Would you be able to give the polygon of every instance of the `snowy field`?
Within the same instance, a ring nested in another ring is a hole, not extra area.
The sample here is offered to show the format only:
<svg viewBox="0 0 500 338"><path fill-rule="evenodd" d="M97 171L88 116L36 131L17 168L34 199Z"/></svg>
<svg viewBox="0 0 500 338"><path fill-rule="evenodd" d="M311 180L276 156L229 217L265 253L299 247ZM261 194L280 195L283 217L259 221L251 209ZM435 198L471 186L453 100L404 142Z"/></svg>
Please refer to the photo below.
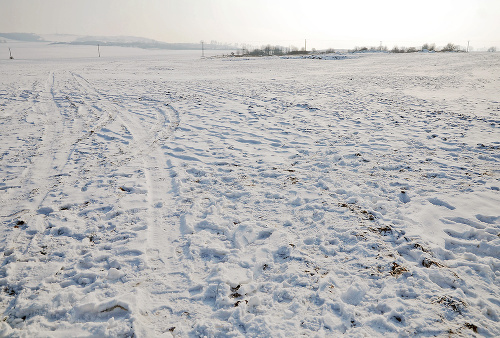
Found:
<svg viewBox="0 0 500 338"><path fill-rule="evenodd" d="M1 232L0 303L2 311L1 337L184 337L257 336L261 337L322 336L500 336L500 53L364 55L337 60L261 58L233 59L201 59L198 52L165 52L114 48L102 49L103 58L96 58L94 48L29 44L16 47L15 60L0 60L0 206ZM1 55L8 55L7 44L1 44Z"/></svg>

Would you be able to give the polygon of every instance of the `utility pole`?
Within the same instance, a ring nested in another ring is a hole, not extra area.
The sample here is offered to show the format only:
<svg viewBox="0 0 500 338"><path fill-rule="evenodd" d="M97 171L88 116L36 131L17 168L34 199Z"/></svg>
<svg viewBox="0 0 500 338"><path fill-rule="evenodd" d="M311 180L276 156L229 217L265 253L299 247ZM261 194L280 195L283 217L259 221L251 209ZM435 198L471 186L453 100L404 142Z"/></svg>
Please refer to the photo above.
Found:
<svg viewBox="0 0 500 338"><path fill-rule="evenodd" d="M205 41L201 40L202 50L202 59L204 56L204 42Z"/></svg>
<svg viewBox="0 0 500 338"><path fill-rule="evenodd" d="M469 52L470 41L468 41L467 48L467 52Z"/></svg>
<svg viewBox="0 0 500 338"><path fill-rule="evenodd" d="M10 47L9 48L10 59L14 59L12 55Z"/></svg>
<svg viewBox="0 0 500 338"><path fill-rule="evenodd" d="M305 38L305 44L304 51L307 52L307 41Z"/></svg>
<svg viewBox="0 0 500 338"><path fill-rule="evenodd" d="M98 57L100 57L100 47L98 43Z"/></svg>

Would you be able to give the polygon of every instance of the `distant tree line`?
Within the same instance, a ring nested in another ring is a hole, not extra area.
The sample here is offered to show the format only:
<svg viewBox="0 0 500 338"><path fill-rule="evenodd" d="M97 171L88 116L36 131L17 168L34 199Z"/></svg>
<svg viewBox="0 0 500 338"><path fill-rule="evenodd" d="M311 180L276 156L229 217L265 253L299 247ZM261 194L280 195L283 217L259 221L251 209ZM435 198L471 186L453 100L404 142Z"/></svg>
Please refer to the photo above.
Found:
<svg viewBox="0 0 500 338"><path fill-rule="evenodd" d="M396 46L390 51L393 53L402 53L427 52L465 52L466 50L461 48L459 45L456 45L452 43L449 43L440 49L437 49L435 44L433 42L432 44L428 43L424 43L420 48L414 47L400 47Z"/></svg>
<svg viewBox="0 0 500 338"><path fill-rule="evenodd" d="M389 50L387 46L368 47L364 46L361 47L357 46L353 49L348 50L349 53L370 52L410 53L421 52L464 52L467 50L456 44L450 43L439 49L438 49L434 43L425 43L419 47L403 47L395 46ZM269 56L300 55L312 53L318 53L314 48L310 51L306 51L304 47L300 49L294 46L286 47L276 45L274 46L269 44L258 48L251 48L247 46L244 46L237 50L236 56ZM319 53L334 53L337 51L331 47ZM496 52L496 47L491 47L487 50L490 52Z"/></svg>
<svg viewBox="0 0 500 338"><path fill-rule="evenodd" d="M460 46L452 43L449 43L442 48L438 49L434 43L425 43L419 47L403 47L395 46L389 50L387 46L368 47L364 46L361 47L357 46L353 49L348 50L349 53L370 52L410 53L421 52L464 52L467 50ZM312 53L317 54L318 52L314 48L310 51L306 51L304 47L300 49L294 46L286 47L268 44L260 47L261 48L251 47L244 45L237 49L235 56L273 56L296 55L302 55ZM327 49L319 52L320 53L334 53L337 51L331 47ZM496 52L496 47L491 47L487 50L490 52Z"/></svg>
<svg viewBox="0 0 500 338"><path fill-rule="evenodd" d="M236 55L239 56L274 56L293 55L308 54L309 52L305 50L305 48L300 49L294 46L286 47L276 45L274 46L269 44L258 48L253 48L251 49L245 46L237 50Z"/></svg>
<svg viewBox="0 0 500 338"><path fill-rule="evenodd" d="M353 49L349 50L350 53L363 52L387 52L387 50L388 50L386 46L370 47L365 47L367 46L359 47L357 46Z"/></svg>
<svg viewBox="0 0 500 338"><path fill-rule="evenodd" d="M424 51L433 52L467 52L469 48L462 47L458 45L451 43L446 44L445 46L440 49L437 49L434 43L430 44L425 42L420 48L412 47L399 47L395 46L391 51L393 53L408 53ZM490 47L487 52L492 52L496 51L496 47Z"/></svg>
<svg viewBox="0 0 500 338"><path fill-rule="evenodd" d="M319 53L326 54L334 53L337 51L333 48L329 48L318 52L314 47L309 51L304 48L306 47L299 48L295 46L284 47L279 45L272 45L268 44L259 48L246 46L246 44L237 50L235 56L276 56L299 55L303 55L312 53L315 54Z"/></svg>
<svg viewBox="0 0 500 338"><path fill-rule="evenodd" d="M467 49L453 43L449 43L440 49L437 49L435 44L426 43L419 47L402 47L394 46L390 51L386 46L372 47L356 47L348 52L354 53L357 52L384 52L399 53L403 53L428 52L466 52ZM490 47L487 52L496 52L496 47Z"/></svg>

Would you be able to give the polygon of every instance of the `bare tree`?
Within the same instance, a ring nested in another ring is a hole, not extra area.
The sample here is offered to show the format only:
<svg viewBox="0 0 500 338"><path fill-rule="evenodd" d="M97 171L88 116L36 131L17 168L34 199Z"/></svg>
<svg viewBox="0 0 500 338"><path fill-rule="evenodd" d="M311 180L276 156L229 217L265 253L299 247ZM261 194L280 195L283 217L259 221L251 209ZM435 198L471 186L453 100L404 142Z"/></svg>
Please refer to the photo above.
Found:
<svg viewBox="0 0 500 338"><path fill-rule="evenodd" d="M428 43L424 43L421 50L434 51L435 51L435 45L434 43L430 44Z"/></svg>
<svg viewBox="0 0 500 338"><path fill-rule="evenodd" d="M282 55L284 54L283 47L279 46L274 46L272 51L273 55Z"/></svg>
<svg viewBox="0 0 500 338"><path fill-rule="evenodd" d="M399 53L404 52L404 50L402 51L398 46L394 46L392 50L390 51L393 53Z"/></svg>
<svg viewBox="0 0 500 338"><path fill-rule="evenodd" d="M263 49L265 54L267 55L271 55L271 51L272 49L271 45L267 44L269 45L266 45Z"/></svg>
<svg viewBox="0 0 500 338"><path fill-rule="evenodd" d="M440 50L443 52L456 52L460 50L459 46L452 43L448 43L448 44Z"/></svg>

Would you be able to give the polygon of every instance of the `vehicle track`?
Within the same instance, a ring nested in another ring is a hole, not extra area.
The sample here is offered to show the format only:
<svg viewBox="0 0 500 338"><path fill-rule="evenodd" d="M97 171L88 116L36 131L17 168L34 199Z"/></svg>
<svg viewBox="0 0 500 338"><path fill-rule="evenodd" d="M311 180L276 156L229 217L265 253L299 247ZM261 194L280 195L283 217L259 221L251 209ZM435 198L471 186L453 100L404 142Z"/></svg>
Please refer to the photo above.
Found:
<svg viewBox="0 0 500 338"><path fill-rule="evenodd" d="M7 287L13 290L5 314L13 327L17 327L20 314L14 308L25 307L25 316L30 318L34 315L25 304L28 293L19 294L16 280L31 278L24 284L35 290L49 281L52 292L64 294L69 281L73 280L76 287L84 287L75 296L77 300L89 293L98 292L99 287L106 279L101 272L122 265L137 265L129 279L137 282L143 278L142 273L146 260L144 251L131 249L127 242L113 246L120 263L110 258L95 263L91 260L92 247L96 243L119 242L128 237L134 238L135 247L147 241L147 227L133 226L140 210L149 210L147 205L130 209L127 200L143 194L140 189L128 187L119 181L137 175L134 171L137 165L144 166L148 154L162 138L169 137L178 124L178 115L169 108L158 108L156 115L156 123L147 129L133 128L120 129L120 125L125 126L136 122L133 115L119 115L120 108L111 103L80 75L66 72L51 72L42 91L33 105L37 118L36 124L40 142L36 142L29 157L33 159L24 171L21 183L24 189L30 189L28 203L23 209L7 216L5 220L14 228L6 237L5 247L11 259L3 268L7 272ZM81 239L90 239L84 250L89 264L80 264L78 250ZM125 223L117 233L103 231L102 220L108 220L108 224ZM23 263L23 256L37 255L41 251L40 264L36 265ZM43 298L34 297L33 304L43 307ZM100 199L114 202L111 207L100 204ZM113 292L120 296L121 285L116 283ZM155 186L162 182L157 178L151 186ZM65 255L60 252L63 246L67 247ZM87 227L80 227L82 220ZM137 179L140 187L140 171ZM64 269L65 273L61 274L58 269ZM63 308L71 304L60 304ZM48 311L47 316L55 316ZM110 185L103 185L106 180ZM57 313L60 309L52 309Z"/></svg>
<svg viewBox="0 0 500 338"><path fill-rule="evenodd" d="M145 213L141 222L146 223L145 229L137 233L136 243L144 243L144 250L147 269L134 272L134 280L138 282L138 287L148 295L149 301L138 305L137 314L148 314L152 317L140 316L147 322L156 317L151 313L163 307L165 303L172 300L161 297L158 293L181 291L179 286L183 284L182 272L186 269L178 258L177 246L180 241L179 223L178 218L171 212L176 208L171 197L171 172L163 170L169 161L162 148L173 135L180 123L180 112L170 104L153 99L139 100L137 96L121 98L113 94L113 103L109 100L107 95L101 93L87 81L77 74L73 74L80 83L84 83L87 90L95 96L101 106L103 111L112 112L113 120L119 121L131 136L129 144L120 159L114 161L116 166L120 167L139 164L144 175L147 203L144 207ZM138 333L144 330L144 326L136 322L135 329ZM162 241L167 237L173 245L167 245ZM170 284L173 278L179 281L174 285ZM169 284L163 284L163 280L168 280ZM143 208L139 204L136 208Z"/></svg>

